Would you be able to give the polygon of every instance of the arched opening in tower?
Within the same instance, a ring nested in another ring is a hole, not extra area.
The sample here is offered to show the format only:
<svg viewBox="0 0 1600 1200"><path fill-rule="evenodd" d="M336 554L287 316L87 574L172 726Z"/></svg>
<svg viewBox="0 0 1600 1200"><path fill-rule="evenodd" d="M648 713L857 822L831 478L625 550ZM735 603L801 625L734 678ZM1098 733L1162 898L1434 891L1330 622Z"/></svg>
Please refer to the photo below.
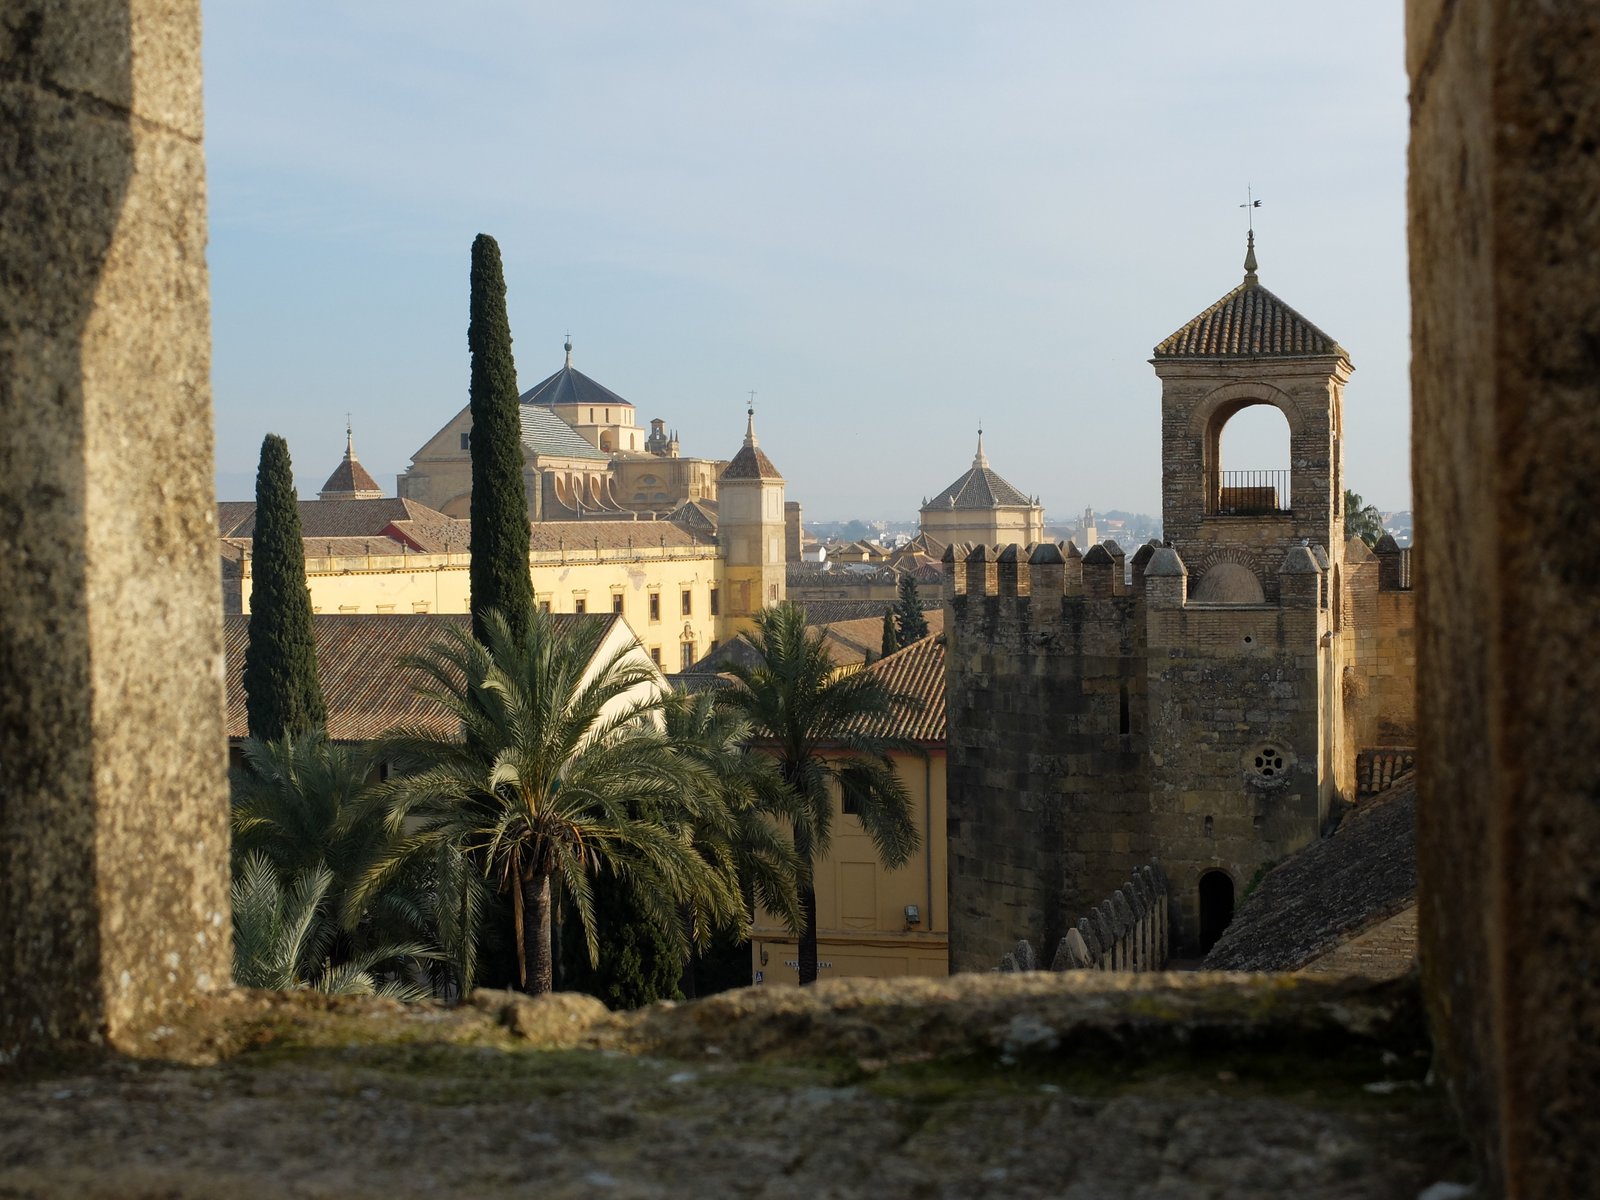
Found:
<svg viewBox="0 0 1600 1200"><path fill-rule="evenodd" d="M1254 402L1217 415L1212 438L1212 511L1220 515L1258 515L1290 511L1292 507L1290 439L1290 426L1284 412L1272 403Z"/></svg>
<svg viewBox="0 0 1600 1200"><path fill-rule="evenodd" d="M1214 869L1202 873L1198 884L1200 919L1200 949L1202 953L1209 952L1233 918L1235 890L1233 880L1225 871Z"/></svg>

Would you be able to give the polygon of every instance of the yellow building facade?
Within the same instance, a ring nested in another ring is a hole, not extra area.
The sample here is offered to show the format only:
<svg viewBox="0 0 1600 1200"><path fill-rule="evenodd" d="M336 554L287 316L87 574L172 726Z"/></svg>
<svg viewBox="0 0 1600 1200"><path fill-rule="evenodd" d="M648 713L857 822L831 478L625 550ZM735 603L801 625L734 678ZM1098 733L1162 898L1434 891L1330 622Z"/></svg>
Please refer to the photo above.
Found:
<svg viewBox="0 0 1600 1200"><path fill-rule="evenodd" d="M866 668L896 691L914 695L924 703L920 711L900 714L876 732L909 738L926 752L892 755L893 767L909 793L919 848L907 864L893 871L883 867L858 817L836 808L829 852L813 864L817 901L819 980L850 977L941 976L948 974L944 656L940 638L928 637ZM798 943L778 919L764 911L757 913L752 933L752 979L763 985L798 984Z"/></svg>

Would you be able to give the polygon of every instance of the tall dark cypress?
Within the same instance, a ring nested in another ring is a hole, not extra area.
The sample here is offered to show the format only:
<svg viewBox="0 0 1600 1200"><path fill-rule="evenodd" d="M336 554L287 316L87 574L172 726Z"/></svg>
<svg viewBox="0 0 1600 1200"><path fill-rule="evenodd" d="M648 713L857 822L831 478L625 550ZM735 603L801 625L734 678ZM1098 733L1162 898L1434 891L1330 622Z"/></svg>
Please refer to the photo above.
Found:
<svg viewBox="0 0 1600 1200"><path fill-rule="evenodd" d="M885 609L882 622L880 657L887 657L895 652L899 648L898 633L895 621L895 608L891 606Z"/></svg>
<svg viewBox="0 0 1600 1200"><path fill-rule="evenodd" d="M897 641L902 648L928 635L929 629L923 610L915 579L909 570L900 577L898 589L898 599L894 609L897 628Z"/></svg>
<svg viewBox="0 0 1600 1200"><path fill-rule="evenodd" d="M252 538L253 578L249 635L243 676L250 736L270 741L289 735L297 738L326 722L326 712L317 669L310 599L306 583L304 553L297 497L287 442L278 435L267 435L262 445L257 479L255 523Z"/></svg>
<svg viewBox="0 0 1600 1200"><path fill-rule="evenodd" d="M488 639L483 617L490 608L500 608L517 637L524 636L532 620L533 602L529 564L529 516L523 480L524 465L517 386L499 247L493 238L480 233L472 245L469 347L471 354L470 404L473 427L470 440L472 469L470 602L474 634L481 642Z"/></svg>

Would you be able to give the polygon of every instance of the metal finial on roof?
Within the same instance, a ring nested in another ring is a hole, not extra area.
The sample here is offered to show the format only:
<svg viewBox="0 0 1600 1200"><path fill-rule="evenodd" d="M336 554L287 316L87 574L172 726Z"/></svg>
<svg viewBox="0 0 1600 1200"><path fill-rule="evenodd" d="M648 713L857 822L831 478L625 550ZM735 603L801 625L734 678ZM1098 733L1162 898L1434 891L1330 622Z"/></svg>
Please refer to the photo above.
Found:
<svg viewBox="0 0 1600 1200"><path fill-rule="evenodd" d="M974 459L974 468L987 468L989 464L984 451L983 442L983 431L980 423L978 430L977 450Z"/></svg>
<svg viewBox="0 0 1600 1200"><path fill-rule="evenodd" d="M572 349L571 334L569 330L565 335L564 349L565 353L565 366L570 368L572 364L571 361Z"/></svg>
<svg viewBox="0 0 1600 1200"><path fill-rule="evenodd" d="M353 448L353 430L352 415L347 412L347 442L346 459L351 461L354 457Z"/></svg>
<svg viewBox="0 0 1600 1200"><path fill-rule="evenodd" d="M1245 270L1244 282L1246 286L1254 286L1258 284L1257 271L1257 263L1254 250L1253 225L1253 210L1262 206L1262 201L1254 198L1252 189L1247 184L1247 202L1239 206L1247 210L1247 252L1244 264Z"/></svg>
<svg viewBox="0 0 1600 1200"><path fill-rule="evenodd" d="M745 447L756 448L759 443L754 431L753 416L753 399L756 392L752 391L748 394L750 398L747 410L747 430L744 441Z"/></svg>

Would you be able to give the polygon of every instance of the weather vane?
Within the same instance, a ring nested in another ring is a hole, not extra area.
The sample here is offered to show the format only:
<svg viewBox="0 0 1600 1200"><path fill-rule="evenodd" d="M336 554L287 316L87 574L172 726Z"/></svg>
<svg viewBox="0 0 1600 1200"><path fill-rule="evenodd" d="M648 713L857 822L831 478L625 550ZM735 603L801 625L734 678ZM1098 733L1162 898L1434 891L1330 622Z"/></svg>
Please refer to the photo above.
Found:
<svg viewBox="0 0 1600 1200"><path fill-rule="evenodd" d="M1247 203L1239 206L1247 210L1247 217L1249 232L1253 233L1253 210L1262 206L1262 201L1253 197L1253 193L1251 187L1247 183Z"/></svg>

